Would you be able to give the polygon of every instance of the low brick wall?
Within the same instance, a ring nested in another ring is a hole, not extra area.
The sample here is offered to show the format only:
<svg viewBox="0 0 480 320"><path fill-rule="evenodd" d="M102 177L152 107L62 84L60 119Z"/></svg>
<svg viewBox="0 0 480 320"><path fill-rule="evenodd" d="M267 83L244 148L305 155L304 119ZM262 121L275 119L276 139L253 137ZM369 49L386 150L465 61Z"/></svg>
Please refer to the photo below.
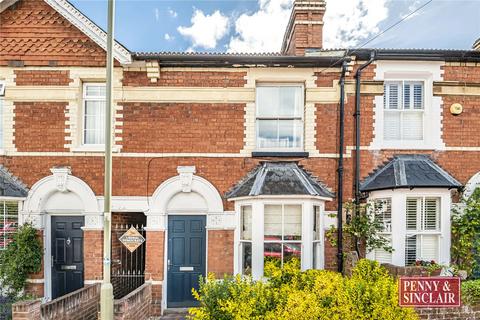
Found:
<svg viewBox="0 0 480 320"><path fill-rule="evenodd" d="M98 319L100 292L100 284L90 285L66 295L47 303L42 304L40 300L20 302L14 304L12 308L13 320L94 320Z"/></svg>
<svg viewBox="0 0 480 320"><path fill-rule="evenodd" d="M152 288L151 283L146 283L121 299L115 300L114 305L114 320L141 320L148 319L151 315L152 292Z"/></svg>
<svg viewBox="0 0 480 320"><path fill-rule="evenodd" d="M417 312L422 320L475 320L480 319L480 305L473 306L463 306L459 308L425 308L417 309Z"/></svg>

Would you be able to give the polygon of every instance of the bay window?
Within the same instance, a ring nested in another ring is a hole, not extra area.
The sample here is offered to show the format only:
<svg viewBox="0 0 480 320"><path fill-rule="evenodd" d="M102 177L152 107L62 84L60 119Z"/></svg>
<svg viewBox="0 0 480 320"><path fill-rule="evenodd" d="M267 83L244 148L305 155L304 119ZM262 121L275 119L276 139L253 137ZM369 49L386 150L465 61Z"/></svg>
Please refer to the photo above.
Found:
<svg viewBox="0 0 480 320"><path fill-rule="evenodd" d="M311 269L321 269L324 265L324 225L323 221L324 205L322 200L306 199L294 200L258 199L244 199L236 202L237 220L237 227L235 233L235 274L250 275L255 279L261 279L264 275L264 266L268 263L273 263L280 268L293 259L298 259L302 270Z"/></svg>
<svg viewBox="0 0 480 320"><path fill-rule="evenodd" d="M398 141L405 140L424 140L424 83L420 81L387 81L384 86L384 140L394 140Z"/></svg>
<svg viewBox="0 0 480 320"><path fill-rule="evenodd" d="M83 87L83 145L102 145L105 141L105 125L106 87L104 83L85 83Z"/></svg>
<svg viewBox="0 0 480 320"><path fill-rule="evenodd" d="M290 151L303 149L303 125L304 103L304 90L302 85L296 84L280 84L270 85L266 84L257 86L256 93L256 146L258 150Z"/></svg>

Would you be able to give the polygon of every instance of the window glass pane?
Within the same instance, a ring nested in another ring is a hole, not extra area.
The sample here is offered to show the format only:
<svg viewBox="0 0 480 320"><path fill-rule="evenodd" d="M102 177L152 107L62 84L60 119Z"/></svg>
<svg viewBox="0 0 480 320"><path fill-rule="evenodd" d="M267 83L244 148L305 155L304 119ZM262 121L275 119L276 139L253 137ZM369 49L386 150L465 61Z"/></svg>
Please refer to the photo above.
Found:
<svg viewBox="0 0 480 320"><path fill-rule="evenodd" d="M406 226L407 230L411 230L416 231L417 229L417 221L418 207L418 203L420 199L414 198L407 198L406 203Z"/></svg>
<svg viewBox="0 0 480 320"><path fill-rule="evenodd" d="M320 258L322 253L323 248L321 243L317 242L313 243L313 268L315 269L319 269L322 267L321 264Z"/></svg>
<svg viewBox="0 0 480 320"><path fill-rule="evenodd" d="M405 265L407 266L415 264L415 262L417 258L417 237L418 236L415 235L411 236L407 236L406 238L405 251Z"/></svg>
<svg viewBox="0 0 480 320"><path fill-rule="evenodd" d="M241 234L240 238L243 240L251 240L252 238L252 207L250 206L244 206L242 207L241 218L241 226L242 224Z"/></svg>
<svg viewBox="0 0 480 320"><path fill-rule="evenodd" d="M411 96L410 91L411 93L411 87L409 84L405 84L404 87L404 109L410 109L411 101Z"/></svg>
<svg viewBox="0 0 480 320"><path fill-rule="evenodd" d="M314 224L313 228L314 234L314 241L317 240L322 240L321 237L321 222L320 207L318 206L314 206Z"/></svg>
<svg viewBox="0 0 480 320"><path fill-rule="evenodd" d="M400 119L401 117L400 112L387 112L387 110L384 114L384 139L387 140L400 140L401 138L401 134L400 127L401 129Z"/></svg>
<svg viewBox="0 0 480 320"><path fill-rule="evenodd" d="M275 148L279 146L278 135L278 120L258 120L257 145L260 148Z"/></svg>
<svg viewBox="0 0 480 320"><path fill-rule="evenodd" d="M280 243L265 243L264 246L264 263L266 264L270 262L272 262L278 267L282 266L282 244Z"/></svg>
<svg viewBox="0 0 480 320"><path fill-rule="evenodd" d="M423 230L432 231L440 231L440 198L425 198L425 211L423 217Z"/></svg>
<svg viewBox="0 0 480 320"><path fill-rule="evenodd" d="M388 109L399 109L401 104L400 103L400 91L399 89L400 85L396 83L394 84L389 84L387 85L388 91Z"/></svg>
<svg viewBox="0 0 480 320"><path fill-rule="evenodd" d="M301 144L301 121L297 120L279 120L279 133L278 148L299 148Z"/></svg>
<svg viewBox="0 0 480 320"><path fill-rule="evenodd" d="M280 86L279 89L279 116L284 117L301 117L301 110L304 108L301 106L302 100L302 96L301 98L302 92L301 87L296 87Z"/></svg>
<svg viewBox="0 0 480 320"><path fill-rule="evenodd" d="M279 87L267 87L261 86L257 88L257 113L259 117L278 117L279 103Z"/></svg>
<svg viewBox="0 0 480 320"><path fill-rule="evenodd" d="M3 149L3 100L0 96L0 149Z"/></svg>
<svg viewBox="0 0 480 320"><path fill-rule="evenodd" d="M242 266L242 274L245 275L251 275L252 267L252 244L249 242L242 242L241 245Z"/></svg>
<svg viewBox="0 0 480 320"><path fill-rule="evenodd" d="M392 261L392 253L388 252L381 248L376 248L374 254L375 252L375 260L379 262L380 263L391 263ZM391 239L389 235L388 237L386 237L390 242L391 245Z"/></svg>
<svg viewBox="0 0 480 320"><path fill-rule="evenodd" d="M417 247L417 252L421 250L421 255L418 260L430 261L434 260L434 261L438 262L438 241L439 237L436 235L421 235L416 238L422 241L417 241L417 245L419 245L418 249Z"/></svg>
<svg viewBox="0 0 480 320"><path fill-rule="evenodd" d="M105 97L106 95L106 86L104 85L100 85L88 84L90 85L86 85L85 88L86 92L85 93L87 97Z"/></svg>
<svg viewBox="0 0 480 320"><path fill-rule="evenodd" d="M284 243L283 246L283 263L285 263L295 258L299 260L301 260L301 243Z"/></svg>
<svg viewBox="0 0 480 320"><path fill-rule="evenodd" d="M402 125L403 137L404 140L423 140L423 112L403 112L403 121Z"/></svg>
<svg viewBox="0 0 480 320"><path fill-rule="evenodd" d="M84 129L84 134L85 144L104 144L104 133L105 119L104 115L105 109L105 101L85 101Z"/></svg>
<svg viewBox="0 0 480 320"><path fill-rule="evenodd" d="M264 212L264 239L267 241L274 241L282 239L282 205L265 205Z"/></svg>
<svg viewBox="0 0 480 320"><path fill-rule="evenodd" d="M5 249L12 240L15 233L18 228L18 202L8 201L1 201L0 204L0 250Z"/></svg>
<svg viewBox="0 0 480 320"><path fill-rule="evenodd" d="M377 199L375 202L375 214L377 215L377 219L382 223L384 227L383 231L386 232L391 232L392 228L391 204L391 200L390 198L386 198L384 199Z"/></svg>
<svg viewBox="0 0 480 320"><path fill-rule="evenodd" d="M413 85L414 97L414 109L422 109L424 108L423 103L423 84L419 83L420 84L415 84Z"/></svg>
<svg viewBox="0 0 480 320"><path fill-rule="evenodd" d="M302 226L302 205L284 205L284 240L301 240Z"/></svg>

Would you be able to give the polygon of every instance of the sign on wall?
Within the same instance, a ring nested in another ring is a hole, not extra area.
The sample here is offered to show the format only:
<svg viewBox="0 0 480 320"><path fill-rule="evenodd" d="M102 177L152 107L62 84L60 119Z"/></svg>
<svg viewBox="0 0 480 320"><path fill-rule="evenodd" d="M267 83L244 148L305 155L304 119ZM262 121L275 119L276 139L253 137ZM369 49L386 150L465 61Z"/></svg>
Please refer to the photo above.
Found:
<svg viewBox="0 0 480 320"><path fill-rule="evenodd" d="M401 277L399 281L399 305L406 307L460 307L461 303L460 290L460 278L456 277Z"/></svg>
<svg viewBox="0 0 480 320"><path fill-rule="evenodd" d="M133 252L145 242L145 238L137 231L137 229L132 226L132 227L123 234L119 239L122 244L125 245L130 252Z"/></svg>

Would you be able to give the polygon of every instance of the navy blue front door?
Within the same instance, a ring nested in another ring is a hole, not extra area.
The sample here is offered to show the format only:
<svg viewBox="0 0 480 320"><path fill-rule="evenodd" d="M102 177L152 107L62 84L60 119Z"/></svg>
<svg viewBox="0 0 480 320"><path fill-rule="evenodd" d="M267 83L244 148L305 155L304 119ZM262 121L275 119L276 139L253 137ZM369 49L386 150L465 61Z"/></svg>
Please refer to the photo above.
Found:
<svg viewBox="0 0 480 320"><path fill-rule="evenodd" d="M168 231L168 259L167 264L168 268L167 275L167 306L171 308L182 307L189 307L198 305L191 293L192 288L198 289L199 277L205 276L206 244L206 231L205 227L206 221L206 216L188 216L180 215L178 216L169 216Z"/></svg>

